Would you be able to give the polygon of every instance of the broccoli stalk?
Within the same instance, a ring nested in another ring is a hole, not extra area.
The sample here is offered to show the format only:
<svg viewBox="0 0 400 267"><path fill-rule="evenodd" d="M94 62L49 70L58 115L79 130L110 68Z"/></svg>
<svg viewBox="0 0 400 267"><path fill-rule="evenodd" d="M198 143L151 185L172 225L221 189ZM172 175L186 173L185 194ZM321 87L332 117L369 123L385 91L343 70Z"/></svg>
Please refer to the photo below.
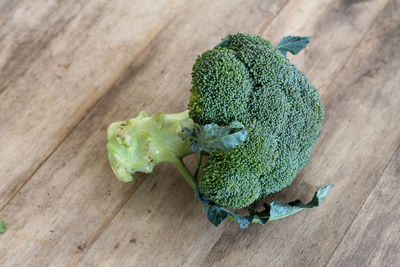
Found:
<svg viewBox="0 0 400 267"><path fill-rule="evenodd" d="M141 112L136 118L115 122L110 125L107 132L107 147L109 160L112 168L118 179L124 182L129 182L133 180L133 176L135 172L151 173L157 164L163 162L169 162L174 164L182 174L193 190L195 187L193 176L184 164L182 158L193 153L189 140L183 140L183 127L189 128L193 128L193 121L188 116L188 111L183 112L172 114L167 114L160 112L151 117L145 112Z"/></svg>

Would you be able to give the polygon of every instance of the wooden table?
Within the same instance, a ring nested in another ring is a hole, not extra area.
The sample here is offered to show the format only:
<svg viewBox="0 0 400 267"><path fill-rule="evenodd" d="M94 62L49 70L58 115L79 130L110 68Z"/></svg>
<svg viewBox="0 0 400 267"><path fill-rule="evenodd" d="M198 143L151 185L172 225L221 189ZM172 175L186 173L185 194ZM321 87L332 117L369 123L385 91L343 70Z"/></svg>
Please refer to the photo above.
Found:
<svg viewBox="0 0 400 267"><path fill-rule="evenodd" d="M0 6L0 217L7 223L8 231L0 236L0 266L199 266L264 266L396 266L400 261L400 0L348 1L269 0L231 1L180 0L136 1L80 0L62 1L40 0L2 0ZM317 187L331 183L335 186L322 206L263 226L254 225L242 231L232 222L224 222L218 228L209 223L192 191L172 165L160 164L151 175L137 175L134 183L124 184L115 178L108 163L106 152L106 128L111 122L136 116L141 110L175 112L186 110L191 86L191 67L198 54L212 47L228 33L243 32L258 34L276 44L281 37L288 35L311 35L313 41L298 56L288 56L310 79L318 89L326 108L326 118L322 135L315 147L312 160L297 177L292 185L273 197L285 200L309 200Z"/></svg>

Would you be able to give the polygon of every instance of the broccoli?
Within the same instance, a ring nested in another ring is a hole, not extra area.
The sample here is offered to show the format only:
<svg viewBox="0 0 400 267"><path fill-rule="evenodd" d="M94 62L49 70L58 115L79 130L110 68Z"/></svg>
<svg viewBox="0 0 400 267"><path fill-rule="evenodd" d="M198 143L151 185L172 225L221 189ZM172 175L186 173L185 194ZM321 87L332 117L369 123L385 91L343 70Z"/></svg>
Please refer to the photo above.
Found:
<svg viewBox="0 0 400 267"><path fill-rule="evenodd" d="M208 205L208 218L217 226L225 217L234 220L244 229L251 222L262 223L289 215L302 209L317 206L326 197L331 185L319 189L311 202L306 205L298 201L287 203L277 201L265 205L265 210L258 213L249 208L250 216L243 216L229 210L244 208L290 185L296 175L310 159L313 147L320 135L324 118L324 109L317 91L305 75L286 59L286 52L297 53L310 41L309 37L284 37L276 47L259 36L239 33L226 37L215 47L199 56L193 67L192 84L188 111L175 114L156 113L153 117L142 111L137 118L112 123L108 130L108 141L107 145L109 160L116 176L124 182L132 181L132 175L136 172L150 173L159 162L169 162L175 164L192 188L205 209ZM197 153L197 168L194 175L188 170L181 158L193 153ZM202 164L204 156L208 160Z"/></svg>

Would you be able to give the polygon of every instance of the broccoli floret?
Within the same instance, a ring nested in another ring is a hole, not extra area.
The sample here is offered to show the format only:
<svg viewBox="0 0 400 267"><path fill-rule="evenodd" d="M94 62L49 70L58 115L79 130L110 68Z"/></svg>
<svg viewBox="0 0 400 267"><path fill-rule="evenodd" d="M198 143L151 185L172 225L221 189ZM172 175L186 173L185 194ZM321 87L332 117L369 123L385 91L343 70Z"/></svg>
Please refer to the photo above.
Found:
<svg viewBox="0 0 400 267"><path fill-rule="evenodd" d="M198 124L216 123L226 125L233 121L238 121L244 124L249 131L249 137L244 144L227 153L216 152L212 154L202 170L203 174L199 181L199 189L210 199L222 206L232 208L240 208L248 206L256 200L276 192L289 185L297 174L310 159L313 146L321 132L324 110L318 93L308 79L276 48L267 41L255 35L238 34L230 35L223 40L222 44L200 56L194 65L192 77L193 81L192 96L189 106L189 116Z"/></svg>
<svg viewBox="0 0 400 267"><path fill-rule="evenodd" d="M305 75L294 66L285 56L287 52L298 53L310 41L309 37L284 37L277 47L259 36L239 33L225 38L215 47L199 56L193 67L191 92L188 111L175 114L158 113L152 117L143 112L136 118L111 124L108 130L108 150L110 163L117 177L124 182L131 181L135 172L150 173L159 162L170 162L176 165L195 192L196 197L205 205L209 205L208 217L216 226L226 217L237 221L242 228L253 222L262 223L284 217L303 208L310 208L318 205L325 198L330 186L320 189L309 204L294 202L287 204L280 202L267 207L265 212L258 213L250 210L250 216L240 216L227 210L227 208L237 209L249 206L253 203L288 186L310 159L313 147L321 132L324 115L324 109L317 91ZM197 169L194 176L183 163L182 158L198 151L198 160ZM201 165L204 151L208 151L208 159L205 164ZM286 214L281 212L283 203L288 210ZM213 144L199 152L208 141Z"/></svg>
<svg viewBox="0 0 400 267"><path fill-rule="evenodd" d="M242 100L248 99L253 88L249 74L244 64L237 60L233 51L225 49L214 49L206 52L197 60L193 67L192 80L193 86L191 90L191 96L189 104L189 116L199 123L204 124L213 123L224 125L248 114L247 107L247 101Z"/></svg>

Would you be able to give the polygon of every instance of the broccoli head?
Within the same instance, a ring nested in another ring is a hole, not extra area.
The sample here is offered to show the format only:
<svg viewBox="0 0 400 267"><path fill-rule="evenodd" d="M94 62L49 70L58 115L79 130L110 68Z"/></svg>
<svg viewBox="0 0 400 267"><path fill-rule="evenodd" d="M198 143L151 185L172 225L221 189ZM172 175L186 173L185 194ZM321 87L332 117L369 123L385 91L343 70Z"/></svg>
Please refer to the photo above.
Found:
<svg viewBox="0 0 400 267"><path fill-rule="evenodd" d="M304 74L297 69L280 51L269 42L256 35L238 34L227 36L217 47L202 54L193 66L191 96L189 106L189 115L194 122L202 125L212 123L226 125L233 121L239 121L248 129L249 135L244 144L226 153L217 151L211 155L202 170L202 175L199 181L199 191L221 206L232 208L246 207L255 201L276 192L289 185L297 174L311 158L312 148L320 135L324 116L324 110L318 92Z"/></svg>

